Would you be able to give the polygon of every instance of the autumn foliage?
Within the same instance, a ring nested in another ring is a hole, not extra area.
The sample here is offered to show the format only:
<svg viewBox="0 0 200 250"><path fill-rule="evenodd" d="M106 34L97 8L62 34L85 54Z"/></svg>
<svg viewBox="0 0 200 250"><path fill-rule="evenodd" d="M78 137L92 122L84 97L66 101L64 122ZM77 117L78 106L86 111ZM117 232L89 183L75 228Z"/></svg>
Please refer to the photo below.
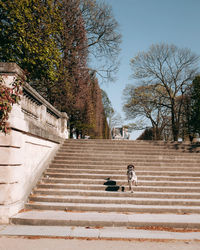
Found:
<svg viewBox="0 0 200 250"><path fill-rule="evenodd" d="M46 1L34 0L16 0L10 1L0 0L0 60L4 62L16 62L27 74L27 78L32 87L36 89L42 96L59 110L67 113L69 117L70 134L76 133L77 136L82 137L87 135L93 138L106 138L110 135L102 103L102 98L101 93L95 73L89 66L89 52L96 53L101 48L104 53L100 54L112 53L116 54L120 38L119 34L115 31L117 24L106 6L99 6L96 1L90 0L66 0L58 1L50 0ZM5 89L1 86L1 91L12 106L13 100L10 96L11 90ZM8 117L3 112L1 116ZM98 21L95 17L99 15ZM10 110L9 105L6 109ZM101 23L98 22L103 18Z"/></svg>
<svg viewBox="0 0 200 250"><path fill-rule="evenodd" d="M9 126L8 121L10 111L11 113L12 107L13 105L19 102L21 93L21 87L22 83L19 79L15 79L11 86L12 87L6 87L4 83L2 78L0 78L0 132L2 132L6 134L9 130Z"/></svg>

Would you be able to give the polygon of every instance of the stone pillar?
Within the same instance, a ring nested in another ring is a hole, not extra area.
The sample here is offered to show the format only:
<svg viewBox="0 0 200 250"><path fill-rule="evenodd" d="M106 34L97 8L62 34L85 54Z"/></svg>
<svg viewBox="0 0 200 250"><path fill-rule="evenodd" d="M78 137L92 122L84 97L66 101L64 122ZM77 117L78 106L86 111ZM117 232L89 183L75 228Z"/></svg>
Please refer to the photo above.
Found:
<svg viewBox="0 0 200 250"><path fill-rule="evenodd" d="M60 123L61 125L61 136L66 139L69 138L69 134L67 126L68 124L68 120L69 118L67 114L68 113L62 112L62 115Z"/></svg>
<svg viewBox="0 0 200 250"><path fill-rule="evenodd" d="M45 127L46 123L46 117L47 109L45 105L41 105L40 110L40 121Z"/></svg>
<svg viewBox="0 0 200 250"><path fill-rule="evenodd" d="M21 68L15 63L0 63L0 75L2 76L5 86L9 87L13 87L12 86L13 81L17 78L24 80L26 79L25 74ZM22 121L24 117L23 113L21 112L21 108L19 104L15 104L12 106L12 110L10 114L9 115L9 119L10 127L15 128L20 128L23 130L24 130L26 126L24 122L23 124Z"/></svg>
<svg viewBox="0 0 200 250"><path fill-rule="evenodd" d="M8 79L7 83L10 84L13 80L14 77L18 77L24 80L26 79L26 77L24 71L15 63L4 63L0 62L0 73L3 77L7 77Z"/></svg>

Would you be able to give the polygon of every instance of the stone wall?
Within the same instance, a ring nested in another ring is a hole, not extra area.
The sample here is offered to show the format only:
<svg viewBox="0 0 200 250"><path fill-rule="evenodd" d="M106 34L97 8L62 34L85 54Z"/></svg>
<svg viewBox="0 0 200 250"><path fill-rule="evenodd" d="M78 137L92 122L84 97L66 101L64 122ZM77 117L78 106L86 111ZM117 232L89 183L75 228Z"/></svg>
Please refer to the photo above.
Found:
<svg viewBox="0 0 200 250"><path fill-rule="evenodd" d="M68 118L66 113L62 113L57 110L51 105L26 83L25 82L23 89L23 94L21 98L20 104L15 104L9 117L9 121L11 129L10 133L6 135L0 132L0 223L9 223L9 217L13 215L23 208L25 202L29 194L44 170L48 165L63 141L68 138L67 121ZM4 82L8 87L16 77L25 78L23 71L14 63L0 63L0 73L4 80Z"/></svg>

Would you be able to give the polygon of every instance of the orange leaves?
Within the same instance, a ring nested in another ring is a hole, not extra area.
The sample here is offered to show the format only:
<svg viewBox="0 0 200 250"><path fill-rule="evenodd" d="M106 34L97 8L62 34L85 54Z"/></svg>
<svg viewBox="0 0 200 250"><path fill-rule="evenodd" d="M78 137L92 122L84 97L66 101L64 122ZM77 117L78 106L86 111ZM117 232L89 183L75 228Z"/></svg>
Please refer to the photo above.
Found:
<svg viewBox="0 0 200 250"><path fill-rule="evenodd" d="M22 82L18 79L14 79L16 80L12 83L12 87L7 87L5 86L2 78L0 78L0 131L1 131L6 134L9 132L9 125L7 121L9 117L9 113L10 113L12 109L12 105L19 102L21 93L22 93L21 88Z"/></svg>

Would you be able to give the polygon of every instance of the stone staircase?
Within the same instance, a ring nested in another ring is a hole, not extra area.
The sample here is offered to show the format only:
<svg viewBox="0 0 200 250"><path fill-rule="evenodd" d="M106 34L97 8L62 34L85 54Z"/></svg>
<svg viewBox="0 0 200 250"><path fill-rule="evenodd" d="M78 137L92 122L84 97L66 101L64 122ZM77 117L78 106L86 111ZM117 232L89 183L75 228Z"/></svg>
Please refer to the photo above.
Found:
<svg viewBox="0 0 200 250"><path fill-rule="evenodd" d="M195 145L179 143L171 143L148 141L126 141L104 140L66 140L56 155L53 161L45 172L32 192L25 206L25 209L15 216L10 219L12 224L25 225L81 226L84 227L108 227L113 226L117 227L142 228L169 228L200 229L200 145ZM128 189L126 173L126 166L131 163L134 163L138 180L138 186L134 188L134 193L130 193Z"/></svg>

